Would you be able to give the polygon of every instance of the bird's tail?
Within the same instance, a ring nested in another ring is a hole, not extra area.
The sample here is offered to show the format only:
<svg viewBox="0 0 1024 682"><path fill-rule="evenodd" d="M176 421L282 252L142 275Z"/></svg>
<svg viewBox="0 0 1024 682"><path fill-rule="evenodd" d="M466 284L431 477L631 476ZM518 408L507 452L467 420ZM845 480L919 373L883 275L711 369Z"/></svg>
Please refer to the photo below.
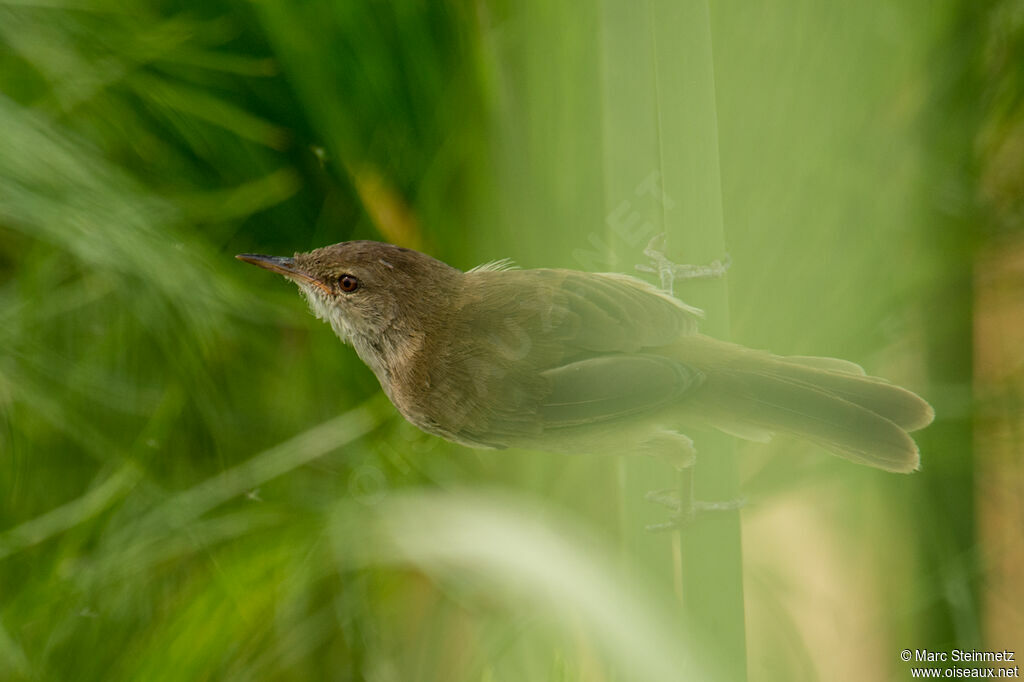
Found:
<svg viewBox="0 0 1024 682"><path fill-rule="evenodd" d="M928 403L912 392L877 377L866 376L858 365L837 359L799 356L781 357L696 335L687 338L682 353L707 375L700 399L695 396L695 407L704 419L720 430L751 440L767 440L774 432L787 433L815 443L835 454L856 462L895 472L911 472L919 467L920 458L917 445L907 433L927 426L934 419L934 411Z"/></svg>

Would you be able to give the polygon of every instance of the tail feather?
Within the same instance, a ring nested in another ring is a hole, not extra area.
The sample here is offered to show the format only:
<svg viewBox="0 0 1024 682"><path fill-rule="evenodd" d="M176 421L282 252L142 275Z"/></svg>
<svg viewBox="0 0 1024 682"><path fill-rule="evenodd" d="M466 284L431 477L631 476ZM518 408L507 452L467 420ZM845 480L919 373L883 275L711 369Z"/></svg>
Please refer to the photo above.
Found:
<svg viewBox="0 0 1024 682"><path fill-rule="evenodd" d="M858 364L848 361L835 358L815 356L785 356L785 361L815 368L862 376L866 375L865 370Z"/></svg>
<svg viewBox="0 0 1024 682"><path fill-rule="evenodd" d="M908 472L918 468L920 457L916 444L903 428L891 420L870 409L803 381L794 381L781 374L746 373L733 378L737 391L733 396L739 403L734 403L731 417L758 427L797 436L816 443L835 454L857 462L896 472Z"/></svg>
<svg viewBox="0 0 1024 682"><path fill-rule="evenodd" d="M787 433L815 443L841 457L894 472L909 472L918 468L920 460L918 447L908 433L928 425L935 416L931 406L914 393L878 378L862 374L856 364L825 358L781 357L695 336L689 338L687 351L707 377L697 408L712 425L734 434Z"/></svg>
<svg viewBox="0 0 1024 682"><path fill-rule="evenodd" d="M916 431L932 423L934 412L930 405L912 392L877 377L815 369L789 362L789 358L779 358L774 373L781 378L804 384L867 409L887 419L906 431Z"/></svg>

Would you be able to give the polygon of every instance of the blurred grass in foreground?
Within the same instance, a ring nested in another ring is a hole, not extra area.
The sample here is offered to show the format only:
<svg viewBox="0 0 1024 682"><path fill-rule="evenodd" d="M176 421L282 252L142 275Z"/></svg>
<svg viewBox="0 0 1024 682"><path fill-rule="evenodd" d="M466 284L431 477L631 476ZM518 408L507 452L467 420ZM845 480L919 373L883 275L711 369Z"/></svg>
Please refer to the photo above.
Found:
<svg viewBox="0 0 1024 682"><path fill-rule="evenodd" d="M939 436L923 437L925 472L904 478L863 470L792 443L740 446L744 491L746 627L752 680L831 678L840 665L861 679L903 679L902 647L1014 649L1024 618L1005 598L1019 579L1020 529L1007 521L998 480L1019 480L1019 373L997 345L983 344L983 372L971 377L971 254L1019 250L1021 169L1023 14L1021 2L825 5L791 0L738 9L710 4L719 171L696 167L654 121L638 121L632 99L651 92L650 56L672 53L671 36L616 21L617 3L262 2L255 4L86 1L0 5L0 586L0 679L670 680L694 665L691 641L675 624L675 597L629 549L638 529L620 524L628 496L615 462L520 453L474 453L422 435L395 417L368 370L305 310L292 288L232 261L238 251L287 253L350 238L382 238L420 246L462 268L508 255L524 265L632 269L641 249L613 226L630 212L685 226L704 213L676 189L660 207L634 191L654 171L678 162L696 177L720 171L734 340L780 352L844 356L925 394L940 407ZM983 399L979 501L972 496L972 377ZM662 81L665 121L699 112Z"/></svg>

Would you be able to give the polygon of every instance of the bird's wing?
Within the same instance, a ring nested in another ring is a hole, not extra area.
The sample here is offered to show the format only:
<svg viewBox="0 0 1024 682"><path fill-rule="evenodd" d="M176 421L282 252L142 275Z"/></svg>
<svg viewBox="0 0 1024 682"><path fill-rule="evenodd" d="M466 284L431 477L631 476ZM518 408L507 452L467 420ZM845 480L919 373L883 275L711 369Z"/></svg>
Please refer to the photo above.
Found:
<svg viewBox="0 0 1024 682"><path fill-rule="evenodd" d="M695 332L700 311L631 276L612 274L591 274L566 270L484 271L466 272L465 291L449 330L455 337L473 342L438 349L445 357L446 376L433 377L431 386L459 386L459 407L467 416L449 425L448 431L471 441L495 445L514 443L517 436L535 436L547 429L604 421L655 409L700 384L700 373L677 361L645 352Z"/></svg>
<svg viewBox="0 0 1024 682"><path fill-rule="evenodd" d="M598 356L574 362L541 373L550 383L550 391L541 402L539 416L546 428L570 427L611 420L643 413L659 408L680 397L703 382L704 375L697 370L672 359L655 355L629 355L616 354Z"/></svg>
<svg viewBox="0 0 1024 682"><path fill-rule="evenodd" d="M703 311L686 304L648 283L631 276L614 273L585 273L563 270L560 291L570 313L580 320L572 340L584 348L596 351L631 351L670 343L681 335L696 333L698 322L703 316Z"/></svg>
<svg viewBox="0 0 1024 682"><path fill-rule="evenodd" d="M597 352L634 352L671 343L681 335L696 333L702 311L637 278L617 273L586 273L571 270L537 269L504 272L482 271L466 273L467 293L464 318L480 328L495 330L500 337L503 327L540 344L558 344L573 350Z"/></svg>

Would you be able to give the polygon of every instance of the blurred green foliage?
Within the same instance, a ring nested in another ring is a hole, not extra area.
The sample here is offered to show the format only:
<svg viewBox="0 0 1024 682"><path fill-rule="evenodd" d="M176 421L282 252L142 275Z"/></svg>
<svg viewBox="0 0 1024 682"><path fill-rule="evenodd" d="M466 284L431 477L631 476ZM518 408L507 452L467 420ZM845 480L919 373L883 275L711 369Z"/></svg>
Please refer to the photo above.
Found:
<svg viewBox="0 0 1024 682"><path fill-rule="evenodd" d="M718 212L732 259L729 311L708 309L712 325L731 317L734 340L779 352L844 356L927 395L939 410L938 435L922 438L925 472L908 478L862 470L791 443L740 448L750 518L794 500L804 503L839 550L811 549L812 527L795 522L744 544L752 680L826 677L839 640L860 653L863 676L906 674L896 655L904 646L981 646L978 549L971 514L970 255L979 240L1020 230L1024 6L1018 1L825 4L794 0L708 7L713 74L687 63L658 2L638 15L619 3L262 0L257 3L25 0L0 7L0 679L149 680L554 680L669 679L692 664L690 645L673 623L671 586L645 579L663 567L629 565L639 529L622 520L636 491L623 484L621 463L529 453L476 453L422 435L396 417L367 369L306 311L290 286L231 259L238 252L288 253L352 238L379 238L421 247L461 268L507 256L526 266L584 266L580 248L627 272L643 247L614 230L612 218L624 201L686 244L688 226ZM851 638L812 641L800 581L838 555L855 590L839 605L872 624ZM673 209L644 204L633 192L654 171L665 177ZM715 130L698 136L717 158L710 169L682 142L696 120ZM695 75L712 78L714 101L689 102L677 87ZM660 91L648 119L633 104ZM689 293L703 304L715 297L699 286Z"/></svg>

